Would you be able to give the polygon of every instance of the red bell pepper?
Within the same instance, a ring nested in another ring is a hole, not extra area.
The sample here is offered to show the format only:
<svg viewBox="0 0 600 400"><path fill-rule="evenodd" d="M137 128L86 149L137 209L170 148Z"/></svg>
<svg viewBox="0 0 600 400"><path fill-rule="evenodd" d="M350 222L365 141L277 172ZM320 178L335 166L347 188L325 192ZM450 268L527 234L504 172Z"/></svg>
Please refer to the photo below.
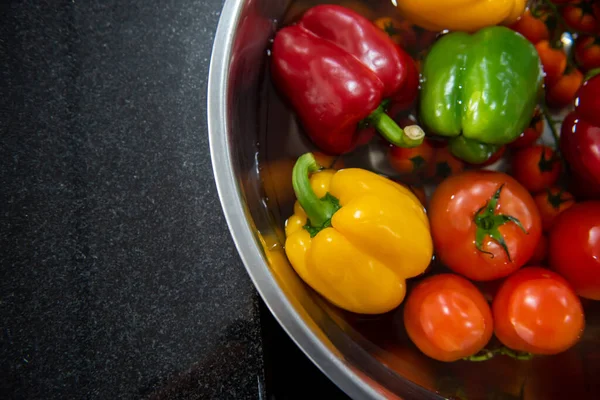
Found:
<svg viewBox="0 0 600 400"><path fill-rule="evenodd" d="M560 147L565 159L569 164L573 176L571 180L572 186L571 190L580 197L591 199L600 199L600 79L600 75L596 75L585 82L578 91L575 103L575 110L566 116L562 125L560 143Z"/></svg>
<svg viewBox="0 0 600 400"><path fill-rule="evenodd" d="M389 141L397 146L408 147L418 146L423 141L424 131L416 125L401 129L385 112L383 102L398 97L399 101L406 102L405 86L415 98L418 82L410 82L409 75L415 80L414 74L409 73L411 58L402 50L381 30L364 17L344 7L332 5L320 5L309 9L297 23L279 30L274 39L272 50L272 74L275 84L295 109L307 134L322 151L333 154L342 154L350 151L358 144L360 129L366 125L372 125Z"/></svg>

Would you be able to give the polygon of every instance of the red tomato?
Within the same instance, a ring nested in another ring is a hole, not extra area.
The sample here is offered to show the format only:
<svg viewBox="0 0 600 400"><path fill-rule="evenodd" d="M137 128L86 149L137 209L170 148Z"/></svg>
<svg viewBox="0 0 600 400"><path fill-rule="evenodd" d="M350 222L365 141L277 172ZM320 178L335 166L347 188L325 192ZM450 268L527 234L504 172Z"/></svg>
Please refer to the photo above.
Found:
<svg viewBox="0 0 600 400"><path fill-rule="evenodd" d="M404 148L390 145L388 153L388 159L393 168L401 175L414 175L421 174L432 160L433 159L434 151L430 144L425 140L421 145L411 148Z"/></svg>
<svg viewBox="0 0 600 400"><path fill-rule="evenodd" d="M425 191L423 187L421 186L416 186L410 185L409 188L415 195L419 200L423 206L423 207L427 208L427 199Z"/></svg>
<svg viewBox="0 0 600 400"><path fill-rule="evenodd" d="M428 207L427 206L427 199L425 191L423 187L416 186L410 185L400 180L395 179L391 179L394 181L410 190L417 198L424 208Z"/></svg>
<svg viewBox="0 0 600 400"><path fill-rule="evenodd" d="M417 36L410 23L406 21L400 21L390 17L381 17L372 22L382 30L396 43L406 50L409 50L414 48L417 42Z"/></svg>
<svg viewBox="0 0 600 400"><path fill-rule="evenodd" d="M583 0L579 1L575 1L565 6L561 12L563 18L569 27L582 32L589 33L593 33L600 28L598 28L598 22L594 14L593 1L589 0Z"/></svg>
<svg viewBox="0 0 600 400"><path fill-rule="evenodd" d="M544 21L531 15L530 11L528 9L516 22L508 27L521 34L530 41L534 45L543 40L549 40L550 36L548 28Z"/></svg>
<svg viewBox="0 0 600 400"><path fill-rule="evenodd" d="M465 163L452 155L446 146L440 147L436 147L433 140L431 144L435 149L433 159L426 171L426 177L434 180L435 181L441 181L450 176L455 175L463 171L465 166Z"/></svg>
<svg viewBox="0 0 600 400"><path fill-rule="evenodd" d="M505 174L492 171L481 170L467 172L448 178L439 185L430 201L429 213L432 235L436 254L444 264L452 270L473 280L480 281L497 279L508 275L524 265L532 256L541 234L541 223L539 213L531 196L516 180Z"/></svg>
<svg viewBox="0 0 600 400"><path fill-rule="evenodd" d="M537 193L554 185L558 179L562 168L560 161L553 150L550 147L542 145L536 145L521 149L514 154L512 161L512 175L528 190L533 193Z"/></svg>
<svg viewBox="0 0 600 400"><path fill-rule="evenodd" d="M337 169L335 170L343 169L345 166L343 158L339 156L333 156L321 152L315 151L313 153L314 157L318 164L322 166L327 169Z"/></svg>
<svg viewBox="0 0 600 400"><path fill-rule="evenodd" d="M600 201L590 201L575 204L557 217L549 234L549 263L551 267L568 280L580 296L594 300L600 300Z"/></svg>
<svg viewBox="0 0 600 400"><path fill-rule="evenodd" d="M600 68L600 37L582 36L577 39L574 50L575 58L580 67L585 71L588 71L596 68Z"/></svg>
<svg viewBox="0 0 600 400"><path fill-rule="evenodd" d="M529 265L542 264L546 261L548 248L548 241L547 236L541 235L540 239L535 249L534 253L528 262Z"/></svg>
<svg viewBox="0 0 600 400"><path fill-rule="evenodd" d="M422 281L411 291L405 304L404 313L404 324L409 337L424 354L439 361L454 361L474 354L481 350L490 340L493 330L493 321L490 308L484 297L472 283L462 277L452 274L442 274L429 277Z"/></svg>
<svg viewBox="0 0 600 400"><path fill-rule="evenodd" d="M579 70L574 68L564 74L557 80L548 86L546 92L546 100L549 107L556 108L562 108L572 104L578 90L583 82L584 76Z"/></svg>
<svg viewBox="0 0 600 400"><path fill-rule="evenodd" d="M544 123L540 109L536 108L534 115L529 125L520 135L515 141L509 144L509 147L514 148L521 148L529 146L535 143L539 139L543 132L544 128Z"/></svg>
<svg viewBox="0 0 600 400"><path fill-rule="evenodd" d="M555 82L562 76L567 66L567 59L566 55L562 49L556 49L551 47L549 41L545 40L542 40L535 45L537 51L541 61L545 75L545 81L547 85Z"/></svg>
<svg viewBox="0 0 600 400"><path fill-rule="evenodd" d="M553 187L545 192L540 193L534 197L534 201L535 201L541 216L542 226L543 231L548 231L552 226L556 217L575 203L573 196L569 193L557 187Z"/></svg>
<svg viewBox="0 0 600 400"><path fill-rule="evenodd" d="M574 291L567 281L559 275L549 270L539 267L526 267L507 278L500 288L493 301L492 309L495 326L495 335L505 346L511 349L536 354L555 354L565 351L576 343L581 336L585 323L583 308L579 299Z"/></svg>

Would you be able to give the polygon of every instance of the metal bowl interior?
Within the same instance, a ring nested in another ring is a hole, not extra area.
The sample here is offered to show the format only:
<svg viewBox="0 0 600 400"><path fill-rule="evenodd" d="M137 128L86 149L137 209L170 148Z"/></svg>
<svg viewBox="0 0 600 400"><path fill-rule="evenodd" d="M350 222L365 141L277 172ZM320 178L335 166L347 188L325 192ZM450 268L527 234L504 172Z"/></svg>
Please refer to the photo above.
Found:
<svg viewBox="0 0 600 400"><path fill-rule="evenodd" d="M315 150L300 130L293 114L274 89L269 78L268 55L270 40L284 15L300 11L313 3L308 2L294 3L272 0L226 0L216 34L211 62L208 90L208 116L211 154L218 191L229 227L240 255L255 286L278 321L300 348L332 381L353 398L384 398L433 399L445 397L463 398L544 399L563 398L567 393L578 398L600 398L598 384L593 378L600 369L599 322L600 308L594 304L589 305L586 335L578 346L566 353L552 357L544 357L525 362L502 357L482 363L457 362L450 364L434 361L421 354L408 340L403 328L401 308L382 316L362 316L346 313L330 305L303 283L288 262L283 249L285 218L291 214L294 199L290 176L295 159L304 152ZM346 164L380 169L384 155L372 145L346 159Z"/></svg>

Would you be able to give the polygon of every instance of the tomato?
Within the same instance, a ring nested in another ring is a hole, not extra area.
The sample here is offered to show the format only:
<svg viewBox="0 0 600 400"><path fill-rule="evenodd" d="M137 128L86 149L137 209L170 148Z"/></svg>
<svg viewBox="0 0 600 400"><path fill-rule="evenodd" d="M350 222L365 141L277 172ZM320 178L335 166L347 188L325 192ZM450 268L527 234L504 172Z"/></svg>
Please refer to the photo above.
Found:
<svg viewBox="0 0 600 400"><path fill-rule="evenodd" d="M508 275L523 266L532 256L541 234L541 223L539 213L531 195L513 178L503 173L483 170L466 172L446 179L437 188L430 201L429 213L432 236L437 257L450 269L473 280L481 281L497 279Z"/></svg>
<svg viewBox="0 0 600 400"><path fill-rule="evenodd" d="M552 228L549 233L549 265L570 282L580 296L594 300L600 300L600 201L589 201L575 204L557 217Z"/></svg>
<svg viewBox="0 0 600 400"><path fill-rule="evenodd" d="M423 187L421 186L416 186L410 185L409 188L415 195L419 200L423 206L423 207L427 208L427 199L425 191Z"/></svg>
<svg viewBox="0 0 600 400"><path fill-rule="evenodd" d="M562 169L560 161L555 153L550 147L542 145L535 145L518 150L514 155L511 162L512 174L526 189L533 193L537 193L554 185L558 179Z"/></svg>
<svg viewBox="0 0 600 400"><path fill-rule="evenodd" d="M481 350L490 340L493 330L493 321L490 308L484 297L472 283L462 277L452 274L442 274L429 277L419 283L410 293L405 303L404 314L404 325L411 340L425 355L440 361L454 361L474 354Z"/></svg>
<svg viewBox="0 0 600 400"><path fill-rule="evenodd" d="M338 4L343 7L348 8L356 12L369 20L373 20L375 16L375 13L372 7L369 6L360 0L345 0Z"/></svg>
<svg viewBox="0 0 600 400"><path fill-rule="evenodd" d="M417 198L422 205L426 208L427 206L427 197L424 188L421 186L416 186L407 184L407 183L397 179L391 179L394 181L410 190Z"/></svg>
<svg viewBox="0 0 600 400"><path fill-rule="evenodd" d="M426 171L426 177L427 177L436 181L440 181L450 176L455 175L464 170L465 163L452 155L446 146L438 147L440 142L431 141L431 145L435 148L433 159Z"/></svg>
<svg viewBox="0 0 600 400"><path fill-rule="evenodd" d="M583 82L584 76L578 69L574 68L564 74L557 80L548 86L546 92L546 100L549 107L556 108L562 108L572 104L576 96L576 94Z"/></svg>
<svg viewBox="0 0 600 400"><path fill-rule="evenodd" d="M402 21L389 17L381 17L376 19L373 23L387 34L393 41L404 49L413 49L417 42L417 36L410 23L406 21Z"/></svg>
<svg viewBox="0 0 600 400"><path fill-rule="evenodd" d="M543 40L549 40L550 34L547 26L543 20L533 16L529 10L526 11L516 22L509 26L509 28L521 34L530 41L534 45Z"/></svg>
<svg viewBox="0 0 600 400"><path fill-rule="evenodd" d="M580 67L585 71L588 71L596 68L600 68L600 37L582 36L577 39L574 49L575 58Z"/></svg>
<svg viewBox="0 0 600 400"><path fill-rule="evenodd" d="M540 109L536 108L532 119L529 125L520 135L515 141L509 144L509 147L514 148L521 148L529 146L535 143L539 139L543 132L544 128L544 122L542 114Z"/></svg>
<svg viewBox="0 0 600 400"><path fill-rule="evenodd" d="M337 169L335 170L343 169L345 166L343 158L339 156L334 156L326 154L321 152L315 151L313 153L314 157L318 164L322 166L327 169Z"/></svg>
<svg viewBox="0 0 600 400"><path fill-rule="evenodd" d="M563 74L567 66L567 57L563 50L551 47L549 41L546 40L542 40L535 45L537 51L541 61L545 75L545 81L547 85L557 81Z"/></svg>
<svg viewBox="0 0 600 400"><path fill-rule="evenodd" d="M534 253L528 262L529 265L542 264L546 261L548 248L548 240L546 235L542 235L535 249Z"/></svg>
<svg viewBox="0 0 600 400"><path fill-rule="evenodd" d="M573 196L569 193L557 187L553 187L545 192L540 193L533 198L540 212L542 224L542 229L547 232L552 226L556 217L575 203Z"/></svg>
<svg viewBox="0 0 600 400"><path fill-rule="evenodd" d="M413 28L417 36L417 46L419 49L423 49L427 48L437 39L439 32L427 30L415 25Z"/></svg>
<svg viewBox="0 0 600 400"><path fill-rule="evenodd" d="M434 150L426 139L421 145L411 148L406 148L390 145L388 153L388 160L395 171L402 175L416 175L421 174L432 160L434 154Z"/></svg>
<svg viewBox="0 0 600 400"><path fill-rule="evenodd" d="M582 32L589 33L593 33L600 28L594 12L593 6L594 0L582 0L573 2L567 5L562 9L561 13L564 20L569 27Z"/></svg>
<svg viewBox="0 0 600 400"><path fill-rule="evenodd" d="M565 351L576 343L580 338L584 328L585 322L582 304L571 286L564 278L552 271L539 267L534 266L521 269L506 279L498 291L492 303L492 309L495 326L495 335L505 346L511 349L536 354L555 354Z"/></svg>

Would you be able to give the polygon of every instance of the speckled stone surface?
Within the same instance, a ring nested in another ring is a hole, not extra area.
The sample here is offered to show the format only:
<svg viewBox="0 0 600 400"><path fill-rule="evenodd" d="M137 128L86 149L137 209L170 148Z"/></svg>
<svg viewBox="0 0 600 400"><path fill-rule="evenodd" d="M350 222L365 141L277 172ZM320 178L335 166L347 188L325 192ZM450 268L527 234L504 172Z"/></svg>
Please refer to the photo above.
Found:
<svg viewBox="0 0 600 400"><path fill-rule="evenodd" d="M262 390L262 355L257 297L232 243L220 207L211 170L205 114L208 62L222 0L117 1L113 0L30 0L0 5L0 202L1 212L0 235L0 397L14 399L133 399L258 398Z"/></svg>

